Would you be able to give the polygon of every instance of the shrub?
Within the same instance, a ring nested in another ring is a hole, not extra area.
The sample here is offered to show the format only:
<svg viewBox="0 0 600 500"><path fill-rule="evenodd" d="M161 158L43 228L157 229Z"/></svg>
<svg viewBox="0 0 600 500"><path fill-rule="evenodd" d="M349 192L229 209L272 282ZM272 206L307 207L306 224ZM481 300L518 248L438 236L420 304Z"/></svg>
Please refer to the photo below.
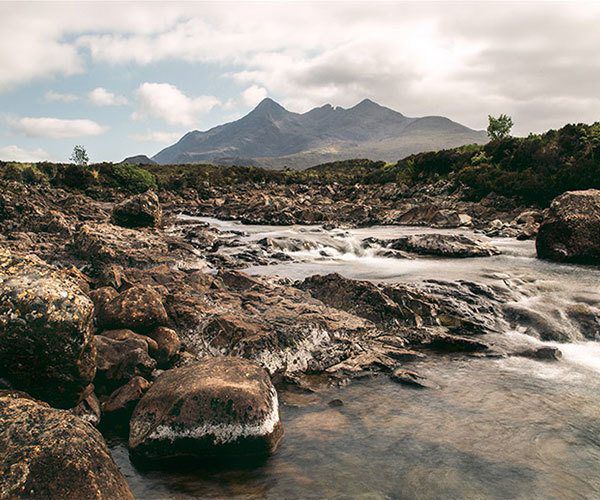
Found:
<svg viewBox="0 0 600 500"><path fill-rule="evenodd" d="M135 165L121 163L121 164L113 164L107 173L113 179L117 186L133 193L141 193L153 189L157 189L157 184L155 176L147 170Z"/></svg>

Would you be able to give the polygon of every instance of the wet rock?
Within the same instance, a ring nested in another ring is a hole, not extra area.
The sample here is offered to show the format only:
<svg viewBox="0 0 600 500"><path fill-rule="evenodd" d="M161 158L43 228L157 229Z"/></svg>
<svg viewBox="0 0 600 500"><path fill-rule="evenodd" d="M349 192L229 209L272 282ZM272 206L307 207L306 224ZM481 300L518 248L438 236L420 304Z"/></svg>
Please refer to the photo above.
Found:
<svg viewBox="0 0 600 500"><path fill-rule="evenodd" d="M440 228L455 228L468 226L472 226L472 219L468 214L459 213L455 210L442 209L435 213L430 222L432 226Z"/></svg>
<svg viewBox="0 0 600 500"><path fill-rule="evenodd" d="M160 365L168 364L177 355L180 350L182 344L176 331L166 327L158 327L148 333L149 337L157 344L156 355L153 355L159 364Z"/></svg>
<svg viewBox="0 0 600 500"><path fill-rule="evenodd" d="M469 338L447 334L443 332L432 332L428 338L421 338L421 344L427 348L442 352L471 352L484 351L490 348L487 344Z"/></svg>
<svg viewBox="0 0 600 500"><path fill-rule="evenodd" d="M106 419L111 422L128 423L136 404L150 387L151 383L141 376L135 376L128 382L114 391L102 405L102 411Z"/></svg>
<svg viewBox="0 0 600 500"><path fill-rule="evenodd" d="M409 386L419 388L419 389L426 388L432 389L433 388L439 388L437 385L429 381L424 377L413 371L408 370L399 368L390 373L390 379L398 383Z"/></svg>
<svg viewBox="0 0 600 500"><path fill-rule="evenodd" d="M66 411L61 411L17 393L0 393L0 498L10 498L103 499L134 499L125 479L114 462L100 433L81 419Z"/></svg>
<svg viewBox="0 0 600 500"><path fill-rule="evenodd" d="M106 303L103 309L97 317L98 326L106 328L120 329L124 328L142 332L147 332L159 326L166 325L168 321L167 314L160 295L149 285L136 285L126 290Z"/></svg>
<svg viewBox="0 0 600 500"><path fill-rule="evenodd" d="M129 448L134 457L141 459L159 460L191 456L204 459L216 456L232 456L263 455L274 451L283 433L283 429L279 417L277 394L266 372L255 363L239 358L219 357L205 359L197 364L164 372L142 398L135 409L130 424Z"/></svg>
<svg viewBox="0 0 600 500"><path fill-rule="evenodd" d="M344 402L340 399L334 399L328 402L328 406L333 407L339 407L344 406Z"/></svg>
<svg viewBox="0 0 600 500"><path fill-rule="evenodd" d="M456 258L477 257L485 257L499 254L500 252L496 247L487 241L477 237L459 234L444 234L428 233L424 234L403 236L387 243L390 248L423 255L431 255Z"/></svg>
<svg viewBox="0 0 600 500"><path fill-rule="evenodd" d="M71 413L75 415L94 426L99 424L101 417L101 410L100 403L94 392L94 386L90 384L79 402L75 407L71 409Z"/></svg>
<svg viewBox="0 0 600 500"><path fill-rule="evenodd" d="M574 262L596 264L600 264L600 190L591 189L584 191L572 191L564 193L553 200L540 226L536 241L537 254L539 258L564 262Z"/></svg>
<svg viewBox="0 0 600 500"><path fill-rule="evenodd" d="M524 357L534 359L540 360L557 361L562 358L562 352L556 347L545 346L538 348L530 349L522 351L515 353L516 356Z"/></svg>
<svg viewBox="0 0 600 500"><path fill-rule="evenodd" d="M144 341L147 345L149 354L156 359L159 349L159 344L152 338L148 336L139 334L127 329L118 329L116 330L106 330L101 332L101 336L116 340L121 340L134 339Z"/></svg>
<svg viewBox="0 0 600 500"><path fill-rule="evenodd" d="M74 406L83 391L93 379L95 371L95 352L92 341L93 304L83 293L77 284L65 273L49 266L37 258L20 256L0 248L0 376L10 381L13 387L25 390L35 396L62 407Z"/></svg>
<svg viewBox="0 0 600 500"><path fill-rule="evenodd" d="M118 204L113 207L112 216L114 222L118 225L131 228L140 227L159 227L162 222L162 209L157 195L153 192L147 192L129 198Z"/></svg>
<svg viewBox="0 0 600 500"><path fill-rule="evenodd" d="M135 376L149 377L156 366L156 361L149 356L146 342L136 339L114 340L97 334L94 338L97 351L97 372L95 384L101 394L109 394L116 388L126 383Z"/></svg>

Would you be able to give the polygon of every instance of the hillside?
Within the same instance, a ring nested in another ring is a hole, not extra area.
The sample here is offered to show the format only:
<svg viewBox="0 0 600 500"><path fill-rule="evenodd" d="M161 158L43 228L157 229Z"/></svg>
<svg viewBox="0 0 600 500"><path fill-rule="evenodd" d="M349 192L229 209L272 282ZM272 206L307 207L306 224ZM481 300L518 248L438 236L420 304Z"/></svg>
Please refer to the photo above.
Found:
<svg viewBox="0 0 600 500"><path fill-rule="evenodd" d="M448 148L473 143L483 143L487 140L484 132L476 131L443 117L432 116L420 118L411 118L367 99L348 109L326 105L301 114L290 112L268 97L247 115L236 121L215 127L205 132L193 131L186 134L178 142L155 155L152 159L161 164L197 163L242 164L275 168L287 167L300 169L321 163L360 157L367 157L379 160L392 161L418 152Z"/></svg>

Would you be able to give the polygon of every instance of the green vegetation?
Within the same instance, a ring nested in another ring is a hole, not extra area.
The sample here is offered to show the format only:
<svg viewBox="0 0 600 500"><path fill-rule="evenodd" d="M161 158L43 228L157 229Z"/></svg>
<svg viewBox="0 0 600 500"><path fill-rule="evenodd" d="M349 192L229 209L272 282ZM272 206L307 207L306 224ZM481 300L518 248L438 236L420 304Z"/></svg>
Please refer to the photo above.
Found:
<svg viewBox="0 0 600 500"><path fill-rule="evenodd" d="M501 140L509 137L513 124L512 118L505 114L501 114L498 118L488 115L489 124L487 128L487 133L490 140L495 141Z"/></svg>
<svg viewBox="0 0 600 500"><path fill-rule="evenodd" d="M364 159L346 160L319 165L302 171L283 170L275 171L256 167L236 166L226 167L200 164L180 165L150 165L142 167L133 165L104 163L87 166L71 164L40 163L36 164L0 163L0 176L32 184L47 183L98 192L100 187L109 187L138 193L152 188L180 192L189 188L204 196L211 187L250 183L258 185L273 184L325 185L335 183L343 185L397 183L412 187L447 179L467 188L462 191L471 199L477 200L493 193L509 197L516 197L529 204L547 206L552 199L565 191L600 187L600 123L570 125L538 135L533 134L524 138L506 137L491 141L485 145L470 145L452 149L415 154L392 164Z"/></svg>
<svg viewBox="0 0 600 500"><path fill-rule="evenodd" d="M83 166L89 164L89 158L86 149L80 145L75 145L70 158L68 159L76 165Z"/></svg>

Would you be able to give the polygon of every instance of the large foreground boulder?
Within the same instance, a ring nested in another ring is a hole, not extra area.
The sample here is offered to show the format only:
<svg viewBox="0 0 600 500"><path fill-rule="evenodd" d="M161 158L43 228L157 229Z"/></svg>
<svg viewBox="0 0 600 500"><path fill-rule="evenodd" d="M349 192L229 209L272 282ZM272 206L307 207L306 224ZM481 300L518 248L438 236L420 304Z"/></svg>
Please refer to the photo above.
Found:
<svg viewBox="0 0 600 500"><path fill-rule="evenodd" d="M265 455L274 451L283 433L283 428L280 421L277 394L266 371L254 362L240 358L228 357L204 358L200 363L166 371L160 375L135 408L130 424L129 448L135 458L152 460L192 456L196 457Z"/></svg>
<svg viewBox="0 0 600 500"><path fill-rule="evenodd" d="M100 433L80 418L67 411L54 409L44 403L30 399L26 394L6 391L0 391L0 498L79 499L133 499L132 494L125 479L114 462Z"/></svg>
<svg viewBox="0 0 600 500"><path fill-rule="evenodd" d="M557 261L600 264L600 190L569 191L554 199L539 229L536 241L537 254L539 258Z"/></svg>
<svg viewBox="0 0 600 500"><path fill-rule="evenodd" d="M112 216L114 223L121 226L133 228L138 227L160 227L162 220L162 209L157 195L153 192L147 192L129 198L118 204L113 207Z"/></svg>
<svg viewBox="0 0 600 500"><path fill-rule="evenodd" d="M95 351L92 341L92 321L94 310L93 304L75 283L61 271L53 268L37 258L20 256L0 248L0 377L5 378L13 388L24 390L37 397L58 406L69 407L74 405L82 392L94 378L95 368Z"/></svg>

